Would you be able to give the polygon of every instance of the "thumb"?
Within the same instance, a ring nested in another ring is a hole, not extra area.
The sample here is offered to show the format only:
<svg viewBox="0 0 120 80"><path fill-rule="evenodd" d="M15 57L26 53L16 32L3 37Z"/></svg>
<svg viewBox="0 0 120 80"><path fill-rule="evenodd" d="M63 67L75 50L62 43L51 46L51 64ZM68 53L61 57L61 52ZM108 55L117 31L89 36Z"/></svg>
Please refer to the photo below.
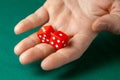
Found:
<svg viewBox="0 0 120 80"><path fill-rule="evenodd" d="M92 30L98 32L103 32L103 31L107 32L111 32L116 34L120 34L120 16L119 16L115 14L108 14L110 15L106 15L99 18L94 22L92 26Z"/></svg>

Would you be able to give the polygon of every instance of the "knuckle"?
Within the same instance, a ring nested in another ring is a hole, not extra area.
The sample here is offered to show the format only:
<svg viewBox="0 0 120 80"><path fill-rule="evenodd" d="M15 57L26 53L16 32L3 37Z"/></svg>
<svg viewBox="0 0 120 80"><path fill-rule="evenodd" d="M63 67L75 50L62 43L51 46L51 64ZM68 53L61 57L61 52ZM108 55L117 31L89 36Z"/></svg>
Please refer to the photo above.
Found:
<svg viewBox="0 0 120 80"><path fill-rule="evenodd" d="M42 55L44 57L46 53L45 48L44 46L40 45L36 45L35 48L36 50L40 50L39 51Z"/></svg>
<svg viewBox="0 0 120 80"><path fill-rule="evenodd" d="M57 55L58 53L60 57L62 57L65 61L69 61L70 59L70 58L67 53L64 53L64 51L60 50L58 52L57 50Z"/></svg>
<svg viewBox="0 0 120 80"><path fill-rule="evenodd" d="M32 43L37 44L38 43L37 39L32 36L29 36L28 39L31 40Z"/></svg>

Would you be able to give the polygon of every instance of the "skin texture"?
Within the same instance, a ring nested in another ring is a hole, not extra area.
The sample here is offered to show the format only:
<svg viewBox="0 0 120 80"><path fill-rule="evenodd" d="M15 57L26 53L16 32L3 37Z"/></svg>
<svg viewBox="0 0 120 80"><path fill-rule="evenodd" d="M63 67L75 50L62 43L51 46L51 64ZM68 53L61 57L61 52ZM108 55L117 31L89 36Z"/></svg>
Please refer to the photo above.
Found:
<svg viewBox="0 0 120 80"><path fill-rule="evenodd" d="M20 56L20 62L23 64L27 64L38 60L42 60L41 67L45 70L49 70L57 68L61 66L77 59L80 58L87 48L88 48L91 43L95 38L99 32L104 31L109 31L118 34L120 34L120 0L56 0L47 0L43 6L38 9L38 10L21 21L16 25L15 29L15 33L18 34L19 34L42 25L45 25L52 24L56 30L60 30L69 35L70 36L69 45L66 47L56 51L51 45L43 43L40 43L36 33L34 33L21 41L16 46L14 50L16 54Z"/></svg>

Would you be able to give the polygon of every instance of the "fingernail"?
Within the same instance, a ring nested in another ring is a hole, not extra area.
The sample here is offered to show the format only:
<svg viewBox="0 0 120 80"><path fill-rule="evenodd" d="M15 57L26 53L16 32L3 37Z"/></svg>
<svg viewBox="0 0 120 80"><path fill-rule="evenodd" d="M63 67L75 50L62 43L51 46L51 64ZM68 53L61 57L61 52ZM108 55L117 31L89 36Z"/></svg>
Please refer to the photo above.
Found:
<svg viewBox="0 0 120 80"><path fill-rule="evenodd" d="M19 46L16 45L14 48L14 52L17 56L18 55L21 53L20 50Z"/></svg>
<svg viewBox="0 0 120 80"><path fill-rule="evenodd" d="M108 24L106 23L100 23L98 26L98 27L97 31L102 32L108 31Z"/></svg>
<svg viewBox="0 0 120 80"><path fill-rule="evenodd" d="M19 30L18 27L15 27L14 30L15 34L18 34Z"/></svg>

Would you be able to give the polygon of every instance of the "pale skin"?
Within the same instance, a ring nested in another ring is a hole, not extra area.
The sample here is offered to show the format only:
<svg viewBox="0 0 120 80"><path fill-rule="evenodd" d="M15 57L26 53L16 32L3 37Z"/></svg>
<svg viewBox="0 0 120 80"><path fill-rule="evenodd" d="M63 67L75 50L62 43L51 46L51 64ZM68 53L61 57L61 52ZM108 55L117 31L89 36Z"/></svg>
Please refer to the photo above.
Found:
<svg viewBox="0 0 120 80"><path fill-rule="evenodd" d="M39 8L36 12L30 15L18 23L15 28L15 33L18 34L19 34L42 25L48 25L50 24L54 26L54 29L62 31L70 36L70 39L67 47L61 49L56 51L51 45L43 43L40 43L40 42L36 34L37 33L34 33L21 41L16 46L14 50L16 54L20 56L20 62L23 64L27 64L38 60L42 60L41 67L45 70L51 70L59 67L77 59L80 58L85 51L89 46L91 43L95 38L99 32L104 31L108 31L116 34L120 34L120 0L47 0L43 6Z"/></svg>

